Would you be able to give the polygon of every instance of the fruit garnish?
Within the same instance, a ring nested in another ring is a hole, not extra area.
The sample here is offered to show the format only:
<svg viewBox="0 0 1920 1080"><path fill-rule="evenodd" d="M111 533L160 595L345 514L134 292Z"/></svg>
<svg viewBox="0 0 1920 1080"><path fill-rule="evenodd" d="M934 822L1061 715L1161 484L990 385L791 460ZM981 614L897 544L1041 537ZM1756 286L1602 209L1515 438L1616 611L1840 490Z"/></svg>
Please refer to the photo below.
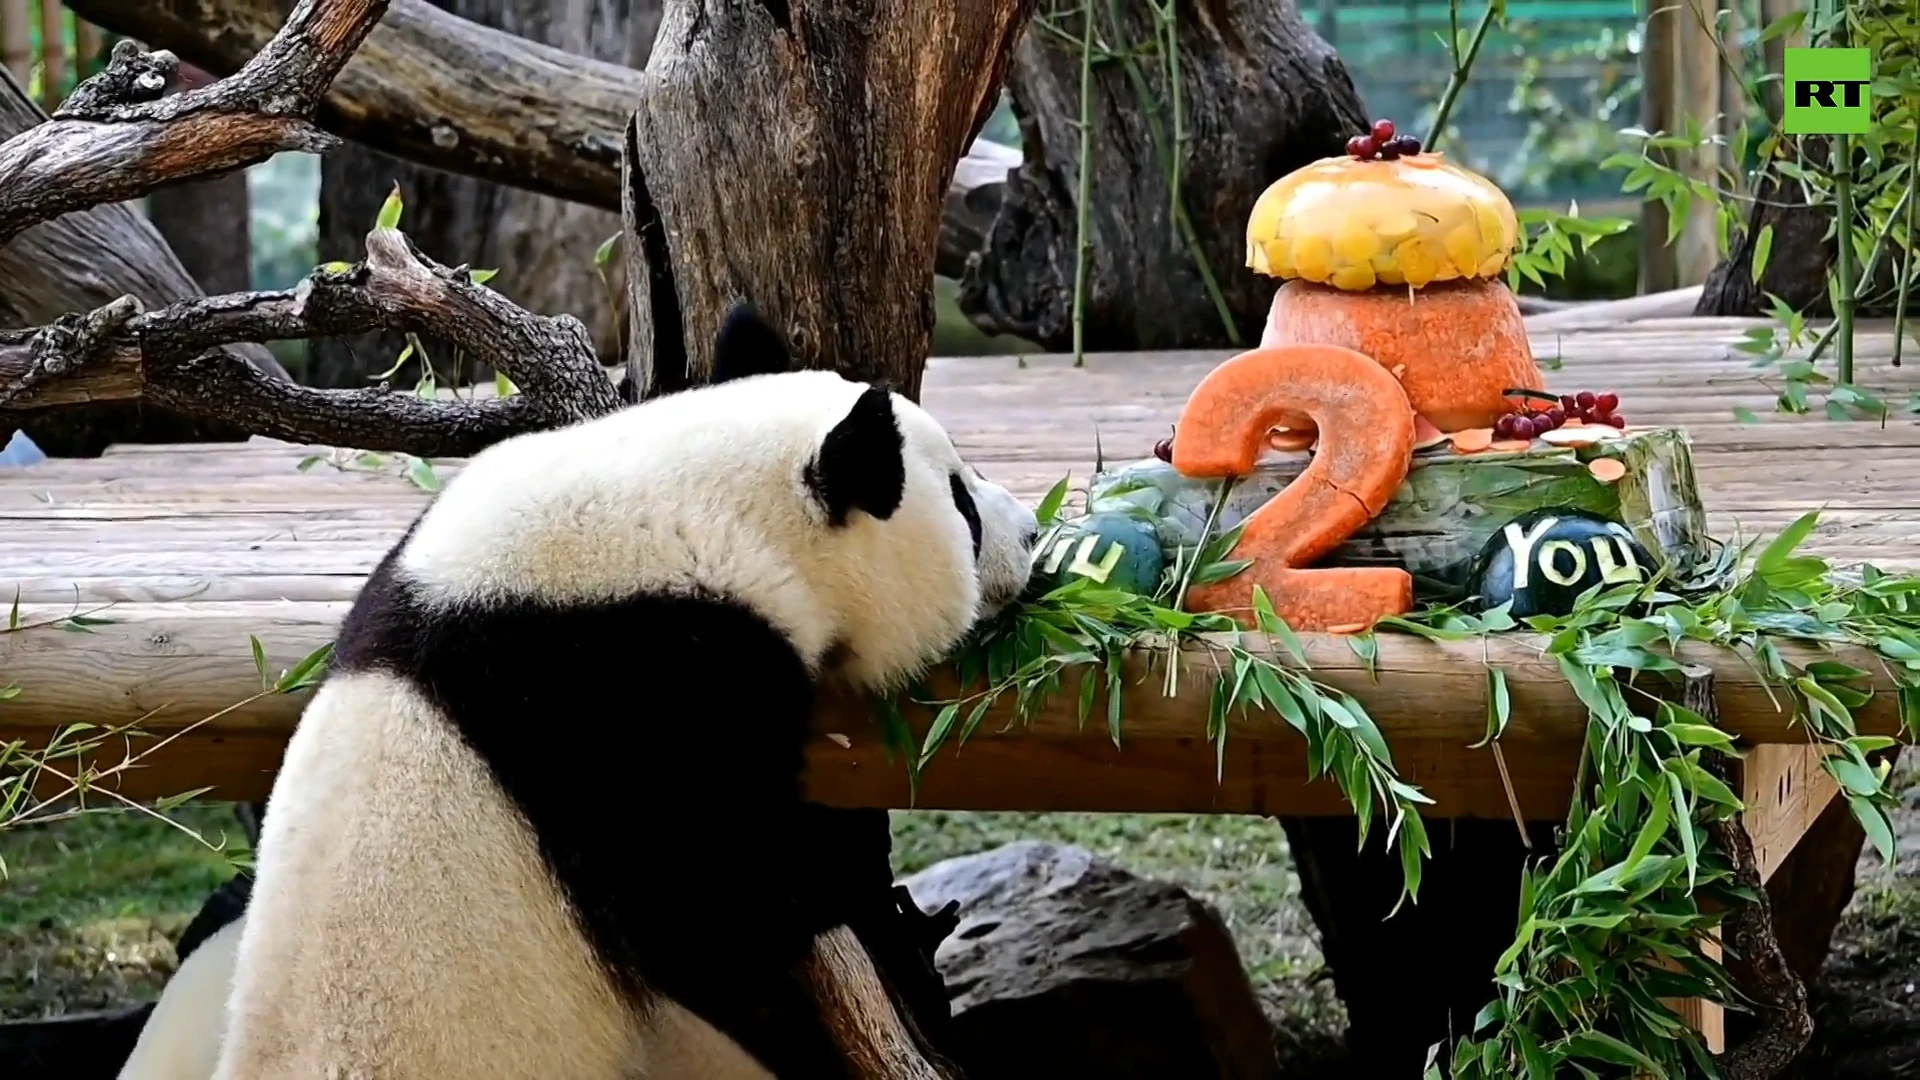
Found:
<svg viewBox="0 0 1920 1080"><path fill-rule="evenodd" d="M1601 483L1613 483L1624 477L1628 470L1625 464L1614 458L1596 458L1589 463L1587 467L1590 474Z"/></svg>
<svg viewBox="0 0 1920 1080"><path fill-rule="evenodd" d="M1493 441L1494 432L1488 428L1477 428L1451 433L1450 437L1454 450L1463 453L1474 453L1487 450Z"/></svg>
<svg viewBox="0 0 1920 1080"><path fill-rule="evenodd" d="M1404 156L1418 155L1422 150L1422 144L1417 137L1396 134L1395 126L1390 120L1382 118L1375 121L1367 132L1350 137L1346 145L1347 155L1358 160L1379 160L1392 161Z"/></svg>

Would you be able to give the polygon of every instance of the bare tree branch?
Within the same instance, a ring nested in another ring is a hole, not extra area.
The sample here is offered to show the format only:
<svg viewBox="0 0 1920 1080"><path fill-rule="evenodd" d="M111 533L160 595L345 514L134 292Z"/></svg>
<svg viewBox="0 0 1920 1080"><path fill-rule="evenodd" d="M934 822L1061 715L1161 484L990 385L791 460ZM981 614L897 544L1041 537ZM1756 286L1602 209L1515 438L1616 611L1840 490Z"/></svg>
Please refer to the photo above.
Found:
<svg viewBox="0 0 1920 1080"><path fill-rule="evenodd" d="M130 40L116 44L110 68L84 82L50 120L0 144L0 244L26 228L74 210L136 198L165 185L252 165L286 150L320 152L334 141L310 122L326 89L386 9L388 0L300 0L278 33L234 75L206 87L161 97L178 61L168 52L146 55Z"/></svg>
<svg viewBox="0 0 1920 1080"><path fill-rule="evenodd" d="M620 151L628 118L643 94L641 71L576 55L469 21L420 0L391 0L387 13L329 88L315 119L324 130L409 161L619 212L621 208ZM277 0L233 0L157 3L150 0L71 0L68 6L94 24L175 52L190 63L216 73L234 72L270 40L280 19ZM943 221L937 273L959 279L968 254L979 247L997 206L997 190L974 193L984 186L1001 184L1020 152L977 139L955 172Z"/></svg>
<svg viewBox="0 0 1920 1080"><path fill-rule="evenodd" d="M368 235L366 260L351 266L318 268L295 289L190 299L145 313L133 297L124 297L91 313L67 316L46 327L0 332L0 415L72 401L141 398L190 415L216 418L274 438L430 456L465 456L515 433L563 425L612 412L622 404L578 319L533 315L471 280L465 267L445 268L421 256L398 230L378 229ZM393 328L435 336L472 352L517 383L520 394L484 400L443 400L390 389L320 390L265 376L218 347L229 344L353 334L377 328Z"/></svg>

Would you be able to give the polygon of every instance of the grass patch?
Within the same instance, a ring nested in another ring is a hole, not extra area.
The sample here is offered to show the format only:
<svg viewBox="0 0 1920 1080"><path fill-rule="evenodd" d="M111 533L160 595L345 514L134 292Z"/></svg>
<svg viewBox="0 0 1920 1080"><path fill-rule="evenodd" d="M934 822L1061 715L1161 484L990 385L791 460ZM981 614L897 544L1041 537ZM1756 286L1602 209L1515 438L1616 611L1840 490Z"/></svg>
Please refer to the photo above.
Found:
<svg viewBox="0 0 1920 1080"><path fill-rule="evenodd" d="M48 825L0 832L0 853L9 873L0 883L0 1018L25 1018L105 1008L156 997L174 963L171 942L217 886L234 872L226 857L175 828L146 814L106 812ZM229 804L178 807L170 816L217 844L223 837L233 851L245 850L245 837Z"/></svg>

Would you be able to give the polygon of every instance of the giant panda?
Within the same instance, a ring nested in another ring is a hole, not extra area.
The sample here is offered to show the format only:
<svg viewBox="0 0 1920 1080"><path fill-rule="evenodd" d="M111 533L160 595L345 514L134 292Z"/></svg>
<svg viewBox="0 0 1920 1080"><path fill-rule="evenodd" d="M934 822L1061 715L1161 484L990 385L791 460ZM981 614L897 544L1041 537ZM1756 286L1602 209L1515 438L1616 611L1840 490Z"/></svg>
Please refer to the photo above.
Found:
<svg viewBox="0 0 1920 1080"><path fill-rule="evenodd" d="M231 969L224 1024L214 1080L618 1078L850 1076L791 974L820 942L847 933L835 880L814 871L801 778L816 689L827 680L888 692L952 651L977 621L1006 607L1027 584L1037 525L1032 511L963 462L941 425L907 398L824 371L792 371L783 339L744 305L730 313L715 341L712 383L557 430L517 436L474 455L373 571L340 628L331 670L303 712L269 796L249 905L226 954L203 944L207 969Z"/></svg>

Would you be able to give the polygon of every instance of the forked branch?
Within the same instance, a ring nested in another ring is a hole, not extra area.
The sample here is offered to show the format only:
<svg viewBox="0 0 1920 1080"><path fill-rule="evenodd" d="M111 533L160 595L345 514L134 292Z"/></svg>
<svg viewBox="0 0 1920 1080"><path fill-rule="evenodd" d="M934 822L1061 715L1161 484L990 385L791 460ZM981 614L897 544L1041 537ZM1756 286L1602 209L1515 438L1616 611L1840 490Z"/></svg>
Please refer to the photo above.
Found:
<svg viewBox="0 0 1920 1080"><path fill-rule="evenodd" d="M194 298L146 313L128 296L87 314L67 316L48 326L0 332L0 414L71 402L139 398L191 415L233 423L259 434L286 440L428 456L465 456L514 434L603 415L620 407L619 395L595 357L587 331L573 316L545 317L529 313L471 279L465 267L446 268L420 255L398 230L377 229L368 235L366 260L347 267L321 267L292 290ZM400 329L447 340L505 374L521 389L519 395L481 400L427 398L385 387L347 390L314 389L263 375L218 347L230 344L356 334L378 328Z"/></svg>
<svg viewBox="0 0 1920 1080"><path fill-rule="evenodd" d="M386 9L389 0L300 0L275 36L233 76L197 89L163 97L179 61L169 52L146 53L132 41L116 43L108 69L84 81L49 120L0 144L0 245L32 225L75 210L138 198L157 188L258 163L286 150L320 152L336 142L311 122L327 88Z"/></svg>

